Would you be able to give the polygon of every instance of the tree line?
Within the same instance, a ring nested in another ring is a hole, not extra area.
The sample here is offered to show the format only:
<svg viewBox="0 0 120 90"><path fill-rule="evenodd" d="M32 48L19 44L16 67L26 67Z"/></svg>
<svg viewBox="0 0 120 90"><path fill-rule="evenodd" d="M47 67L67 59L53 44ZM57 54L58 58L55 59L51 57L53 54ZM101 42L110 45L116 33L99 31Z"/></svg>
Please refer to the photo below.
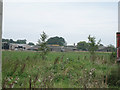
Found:
<svg viewBox="0 0 120 90"><path fill-rule="evenodd" d="M46 42L46 44L51 45L57 45L62 46L66 46L67 44L64 38L62 37L54 36L56 37L53 37L49 38ZM27 44L27 40L26 39L14 41L13 39L2 39L2 42L12 43L21 44ZM32 42L29 42L28 45L36 45ZM40 43L39 39L38 42Z"/></svg>
<svg viewBox="0 0 120 90"><path fill-rule="evenodd" d="M98 51L98 50L101 45L101 47L105 46L100 43L101 41L101 39L97 42L95 37L94 36L90 36L89 34L88 38L88 42L82 41L78 42L77 45L77 49L80 50L85 51L89 51L90 52L91 60L93 60L93 63L96 58L96 53L94 52ZM45 59L47 54L49 51L49 47L47 45L49 40L50 44L54 44L65 45L66 42L65 42L64 38L54 37L47 40L46 40L48 37L46 33L44 31L41 35L40 33L40 39L38 39L38 45L42 47L39 48L41 52L42 59ZM109 52L112 52L112 54L115 54L111 56L116 56L116 49L113 45L109 45L107 48L108 51L109 49ZM56 40L59 40L60 38L60 42L62 44L59 44L59 42ZM64 44L62 43L61 42L64 42ZM74 47L76 47L75 45Z"/></svg>
<svg viewBox="0 0 120 90"><path fill-rule="evenodd" d="M12 39L2 39L2 42L12 43L19 44L27 44L27 40L26 39L20 40L20 39L16 41L15 41ZM28 45L36 45L32 42L29 42Z"/></svg>
<svg viewBox="0 0 120 90"><path fill-rule="evenodd" d="M104 44L99 44L98 46L98 50L97 48L98 52L100 50L110 52L115 52L116 50L115 46L111 44L110 44L106 46L102 45ZM85 41L81 41L77 43L77 49L83 51L88 51L89 49L89 43Z"/></svg>
<svg viewBox="0 0 120 90"><path fill-rule="evenodd" d="M46 39L46 45L56 45L63 46L67 46L67 43L63 37L54 36L56 37L51 37L48 39ZM83 41L81 41L77 43L76 48L79 50L84 51L88 51L90 46L89 42ZM12 39L2 39L2 42L12 43L21 44L36 45L32 42L27 43L27 40L26 39L20 40L20 39L16 41L15 41ZM100 43L98 46L97 50L100 48L104 48L100 50L111 52L114 51L116 51L116 48L112 45L111 44L105 47L104 45ZM96 43L95 39L97 38L93 37L91 38L93 38L92 41L93 44L91 45L94 45L95 41ZM39 38L38 43L40 43L40 39ZM90 36L88 38L90 41ZM96 46L94 46L92 47L96 48ZM99 43L101 41L100 39ZM45 32L44 34L46 35Z"/></svg>

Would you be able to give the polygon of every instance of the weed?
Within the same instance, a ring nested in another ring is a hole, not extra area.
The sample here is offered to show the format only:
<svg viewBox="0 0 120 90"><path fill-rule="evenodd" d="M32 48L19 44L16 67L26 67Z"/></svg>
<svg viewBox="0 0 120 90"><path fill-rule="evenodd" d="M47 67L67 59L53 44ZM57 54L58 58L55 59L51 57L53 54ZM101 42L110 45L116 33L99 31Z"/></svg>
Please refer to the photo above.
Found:
<svg viewBox="0 0 120 90"><path fill-rule="evenodd" d="M90 54L87 52L62 52L64 53L58 52L52 52L48 54L48 59L46 60L41 60L39 55L38 54L37 56L37 52L14 52L4 51L3 54L2 72L3 80L3 88L49 88L95 88L107 88L111 86L115 86L119 87L119 80L117 81L115 81L116 80L118 79L116 75L112 74L115 73L118 71L112 72L110 71L114 71L112 69L117 67L117 65L112 63L112 62L110 59L110 53L96 53L96 56L97 54L95 61L96 61L93 65L93 63L90 59ZM6 56L7 56L9 60L6 61ZM117 84L112 84L113 81ZM11 53L10 56L9 55L9 53ZM118 74L117 74L118 76L120 75Z"/></svg>

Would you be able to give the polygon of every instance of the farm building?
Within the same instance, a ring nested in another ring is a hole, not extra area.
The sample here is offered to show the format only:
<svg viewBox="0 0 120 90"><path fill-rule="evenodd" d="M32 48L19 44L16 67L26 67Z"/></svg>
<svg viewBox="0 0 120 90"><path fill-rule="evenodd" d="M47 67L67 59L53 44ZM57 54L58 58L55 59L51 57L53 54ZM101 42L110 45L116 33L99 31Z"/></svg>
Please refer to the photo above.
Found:
<svg viewBox="0 0 120 90"><path fill-rule="evenodd" d="M78 49L74 46L49 46L49 47L51 51L61 52L74 51Z"/></svg>
<svg viewBox="0 0 120 90"><path fill-rule="evenodd" d="M48 48L49 46L50 51L63 52L64 51L64 47L62 46L50 46L49 44Z"/></svg>
<svg viewBox="0 0 120 90"><path fill-rule="evenodd" d="M53 51L60 52L64 49L63 48L62 46L52 46L48 45L50 51ZM41 46L34 46L29 48L26 50L37 51L38 51L40 47Z"/></svg>
<svg viewBox="0 0 120 90"><path fill-rule="evenodd" d="M11 50L26 50L32 46L25 44L16 44L10 43L9 48Z"/></svg>
<svg viewBox="0 0 120 90"><path fill-rule="evenodd" d="M60 52L64 52L65 50L65 52L70 51L74 51L78 49L76 47L72 47L68 46L67 48L67 46L63 47L65 46L52 45L48 45L50 51ZM35 51L39 51L37 50L41 47L39 46L34 46L27 49L28 50Z"/></svg>
<svg viewBox="0 0 120 90"><path fill-rule="evenodd" d="M102 51L103 52L107 51L105 46L100 46L98 49L98 51Z"/></svg>
<svg viewBox="0 0 120 90"><path fill-rule="evenodd" d="M77 51L77 47L75 46L69 45L71 46L65 46L64 49L66 51Z"/></svg>
<svg viewBox="0 0 120 90"><path fill-rule="evenodd" d="M2 49L8 50L9 48L9 43L6 42L2 42Z"/></svg>
<svg viewBox="0 0 120 90"><path fill-rule="evenodd" d="M33 46L29 48L26 50L35 51L39 51L37 50L41 47L39 46Z"/></svg>
<svg viewBox="0 0 120 90"><path fill-rule="evenodd" d="M11 50L26 50L35 51L39 51L37 50L41 47L36 45L31 46L26 44L21 44L11 43L3 42L2 45L2 49ZM74 51L76 51L78 49L74 46L66 46L52 45L46 45L48 46L50 51L61 52Z"/></svg>

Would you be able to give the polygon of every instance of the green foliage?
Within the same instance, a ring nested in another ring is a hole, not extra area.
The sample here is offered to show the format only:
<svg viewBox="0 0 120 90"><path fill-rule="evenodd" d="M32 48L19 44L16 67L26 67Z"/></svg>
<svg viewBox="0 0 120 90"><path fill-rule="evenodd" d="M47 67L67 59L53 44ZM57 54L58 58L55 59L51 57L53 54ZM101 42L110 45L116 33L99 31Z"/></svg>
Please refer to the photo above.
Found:
<svg viewBox="0 0 120 90"><path fill-rule="evenodd" d="M108 74L112 69L117 67L117 65L113 65L109 59L110 53L96 53L100 56L98 57L97 57L99 62L94 64L90 61L89 62L90 56L91 55L87 52L66 52L60 53L62 52L52 52L48 53L48 59L46 60L42 60L38 54L38 52L30 52L12 51L3 51L2 60L2 80L3 84L1 84L7 88L10 88L10 84L11 85L14 84L11 87L16 88L29 88L30 86L30 78L31 80L31 87L34 88L79 88L107 88L111 86L104 83L104 76ZM104 60L108 62L107 63L103 63ZM112 81L108 82L110 83L111 82L112 84ZM79 56L79 60L78 58Z"/></svg>
<svg viewBox="0 0 120 90"><path fill-rule="evenodd" d="M108 83L110 86L114 86L115 88L115 86L119 87L120 85L120 73L119 75L120 71L120 65L119 65L112 70L111 69L111 73L108 75Z"/></svg>
<svg viewBox="0 0 120 90"><path fill-rule="evenodd" d="M110 59L112 63L113 61L113 64L116 60L117 56L117 52L112 52L110 55Z"/></svg>
<svg viewBox="0 0 120 90"><path fill-rule="evenodd" d="M29 41L28 45L34 45L34 43L30 42Z"/></svg>
<svg viewBox="0 0 120 90"><path fill-rule="evenodd" d="M89 39L88 45L89 43L89 52L92 54L96 53L94 52L98 50L98 46L100 45L101 40L100 40L96 43L95 37L91 37L89 34L88 41Z"/></svg>
<svg viewBox="0 0 120 90"><path fill-rule="evenodd" d="M77 49L80 50L87 51L88 50L88 46L89 46L87 42L83 41L79 41L81 42L77 43Z"/></svg>
<svg viewBox="0 0 120 90"><path fill-rule="evenodd" d="M66 42L65 42L64 38L56 36L57 37L52 37L47 40L47 44L54 45L54 44L62 46L65 46Z"/></svg>
<svg viewBox="0 0 120 90"><path fill-rule="evenodd" d="M26 41L26 39L22 40L19 40L15 41L12 39L2 39L2 42L13 43L22 44L26 44L27 39Z"/></svg>
<svg viewBox="0 0 120 90"><path fill-rule="evenodd" d="M46 58L47 52L48 54L49 49L46 42L47 36L45 32L44 31L41 35L40 33L40 39L38 41L38 45L40 46L39 50L41 51L41 56L44 61Z"/></svg>
<svg viewBox="0 0 120 90"><path fill-rule="evenodd" d="M2 43L3 42L11 43L9 42L14 40L10 39L12 40L6 39L2 39Z"/></svg>
<svg viewBox="0 0 120 90"><path fill-rule="evenodd" d="M100 45L101 40L100 40L96 43L95 37L91 37L89 34L88 41L89 39L88 45L89 43L89 48L88 49L91 55L91 58L94 62L95 58L95 51L99 50L98 49L99 44Z"/></svg>
<svg viewBox="0 0 120 90"><path fill-rule="evenodd" d="M9 41L10 43L14 43L15 41L12 40L14 39L10 39Z"/></svg>
<svg viewBox="0 0 120 90"><path fill-rule="evenodd" d="M26 44L27 39L26 41L26 39L22 40L17 40L16 43L19 44Z"/></svg>
<svg viewBox="0 0 120 90"><path fill-rule="evenodd" d="M111 44L107 46L106 49L108 52L116 52L116 48L112 45Z"/></svg>

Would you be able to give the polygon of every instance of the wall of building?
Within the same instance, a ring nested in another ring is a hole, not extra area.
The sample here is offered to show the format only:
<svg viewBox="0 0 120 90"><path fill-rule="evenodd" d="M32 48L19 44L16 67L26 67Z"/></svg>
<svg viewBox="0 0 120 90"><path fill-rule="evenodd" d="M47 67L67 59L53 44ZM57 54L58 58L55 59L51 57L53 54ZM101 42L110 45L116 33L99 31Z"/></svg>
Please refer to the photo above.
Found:
<svg viewBox="0 0 120 90"><path fill-rule="evenodd" d="M10 43L9 48L11 50L17 50L15 49L22 50L26 50L32 46L25 44L16 44ZM21 49L21 47L22 47L22 48Z"/></svg>

